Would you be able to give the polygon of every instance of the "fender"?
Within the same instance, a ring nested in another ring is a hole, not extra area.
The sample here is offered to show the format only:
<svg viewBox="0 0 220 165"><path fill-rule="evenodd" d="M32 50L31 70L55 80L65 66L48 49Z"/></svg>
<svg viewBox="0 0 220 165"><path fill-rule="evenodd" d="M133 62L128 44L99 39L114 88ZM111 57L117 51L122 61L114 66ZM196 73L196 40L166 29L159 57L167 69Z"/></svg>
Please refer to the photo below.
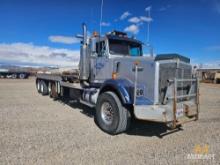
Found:
<svg viewBox="0 0 220 165"><path fill-rule="evenodd" d="M122 102L122 104L133 104L133 98L132 94L133 92L134 86L129 80L125 79L118 79L112 80L114 79L109 79L105 81L102 85L100 89L100 93L98 94L100 94L106 91L110 90L116 92L117 96L118 95Z"/></svg>

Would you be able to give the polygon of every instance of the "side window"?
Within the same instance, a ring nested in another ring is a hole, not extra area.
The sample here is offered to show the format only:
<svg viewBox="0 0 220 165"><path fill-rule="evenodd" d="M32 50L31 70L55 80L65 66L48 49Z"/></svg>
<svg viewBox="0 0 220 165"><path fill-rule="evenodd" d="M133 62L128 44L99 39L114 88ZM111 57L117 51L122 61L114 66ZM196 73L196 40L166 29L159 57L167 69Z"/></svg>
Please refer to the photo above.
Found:
<svg viewBox="0 0 220 165"><path fill-rule="evenodd" d="M99 58L100 57L105 56L106 49L105 42L103 41L99 42L97 42L96 45L96 52Z"/></svg>

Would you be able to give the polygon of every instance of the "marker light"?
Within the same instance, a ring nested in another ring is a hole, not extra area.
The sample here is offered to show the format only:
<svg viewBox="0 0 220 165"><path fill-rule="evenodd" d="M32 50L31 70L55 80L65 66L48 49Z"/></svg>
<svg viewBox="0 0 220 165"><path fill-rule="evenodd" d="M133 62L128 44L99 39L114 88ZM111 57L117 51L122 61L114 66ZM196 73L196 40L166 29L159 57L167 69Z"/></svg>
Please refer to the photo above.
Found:
<svg viewBox="0 0 220 165"><path fill-rule="evenodd" d="M139 65L140 63L140 61L136 61L135 60L134 65Z"/></svg>
<svg viewBox="0 0 220 165"><path fill-rule="evenodd" d="M117 73L116 72L112 72L112 78L113 80L117 79Z"/></svg>
<svg viewBox="0 0 220 165"><path fill-rule="evenodd" d="M94 37L98 37L99 36L98 32L94 31L93 34Z"/></svg>

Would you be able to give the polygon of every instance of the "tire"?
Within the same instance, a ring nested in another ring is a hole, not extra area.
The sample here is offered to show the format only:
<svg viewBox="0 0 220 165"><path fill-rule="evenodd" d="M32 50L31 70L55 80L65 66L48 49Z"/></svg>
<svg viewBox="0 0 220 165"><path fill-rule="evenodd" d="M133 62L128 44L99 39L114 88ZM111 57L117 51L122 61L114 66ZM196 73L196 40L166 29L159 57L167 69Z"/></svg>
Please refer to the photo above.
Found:
<svg viewBox="0 0 220 165"><path fill-rule="evenodd" d="M40 83L40 90L42 95L48 95L49 91L48 93L48 87L45 81L42 80Z"/></svg>
<svg viewBox="0 0 220 165"><path fill-rule="evenodd" d="M131 115L130 114L129 110L124 107L116 94L112 92L104 92L106 93L102 93L98 98L98 100L96 106L96 112L95 119L99 127L105 132L109 134L114 135L121 133L125 131L129 128Z"/></svg>
<svg viewBox="0 0 220 165"><path fill-rule="evenodd" d="M41 93L40 86L41 88L41 81L39 80L36 81L36 86L38 93Z"/></svg>
<svg viewBox="0 0 220 165"><path fill-rule="evenodd" d="M52 82L48 82L48 93L51 98L52 98L51 83Z"/></svg>
<svg viewBox="0 0 220 165"><path fill-rule="evenodd" d="M0 75L0 78L6 78L6 75Z"/></svg>
<svg viewBox="0 0 220 165"><path fill-rule="evenodd" d="M49 94L51 98L55 99L54 100L58 99L59 96L56 90L56 84L55 83L57 82L51 82L51 89L49 90L51 90Z"/></svg>
<svg viewBox="0 0 220 165"><path fill-rule="evenodd" d="M20 73L22 74L19 74L19 78L21 79L25 79L26 75L24 73Z"/></svg>
<svg viewBox="0 0 220 165"><path fill-rule="evenodd" d="M12 79L16 79L17 77L17 73L16 75L15 73L11 75Z"/></svg>

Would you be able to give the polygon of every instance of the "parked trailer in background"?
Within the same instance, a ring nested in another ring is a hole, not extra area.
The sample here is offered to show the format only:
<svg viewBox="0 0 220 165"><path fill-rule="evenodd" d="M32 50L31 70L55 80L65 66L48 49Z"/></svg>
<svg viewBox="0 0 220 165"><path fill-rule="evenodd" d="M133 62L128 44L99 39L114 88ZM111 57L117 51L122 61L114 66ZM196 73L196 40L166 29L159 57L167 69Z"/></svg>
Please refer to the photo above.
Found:
<svg viewBox="0 0 220 165"><path fill-rule="evenodd" d="M201 68L197 69L197 72L198 76L202 82L210 83L214 83L216 84L220 83L220 67L213 67L211 68Z"/></svg>
<svg viewBox="0 0 220 165"><path fill-rule="evenodd" d="M214 83L217 83L215 84L220 83L220 72L216 72L215 75Z"/></svg>
<svg viewBox="0 0 220 165"><path fill-rule="evenodd" d="M159 55L155 57L147 57L143 56L142 47L142 42L133 38L129 38L126 33L114 31L103 36L99 36L96 32L91 37L87 37L87 29L85 24L83 24L83 35L77 37L82 37L80 56L79 68L68 71L57 70L38 73L36 77L36 85L38 92L56 99L60 97L75 99L81 103L96 109L95 119L100 128L104 131L110 134L117 134L126 131L129 127L130 121L132 117L142 120L146 120L164 123L173 128L186 122L197 120L199 111L199 87L198 80L192 77L192 67L188 58L175 54Z"/></svg>
<svg viewBox="0 0 220 165"><path fill-rule="evenodd" d="M15 71L17 70L4 69L0 69L0 78L10 78L17 79L15 78L23 79L27 79L29 77L30 73L23 71L17 71L19 70Z"/></svg>

